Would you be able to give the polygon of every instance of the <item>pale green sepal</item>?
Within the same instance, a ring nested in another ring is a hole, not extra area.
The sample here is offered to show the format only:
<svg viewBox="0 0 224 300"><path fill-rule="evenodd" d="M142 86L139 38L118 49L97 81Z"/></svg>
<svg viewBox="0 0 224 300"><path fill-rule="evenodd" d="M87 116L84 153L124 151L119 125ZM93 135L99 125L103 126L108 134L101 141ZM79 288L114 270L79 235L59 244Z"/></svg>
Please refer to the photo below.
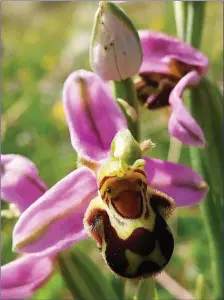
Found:
<svg viewBox="0 0 224 300"><path fill-rule="evenodd" d="M112 286L95 263L85 254L78 249L76 248L69 252L59 254L59 264L62 275L73 297L78 300L93 300L98 299L107 300L110 298L115 300L119 300L115 291Z"/></svg>
<svg viewBox="0 0 224 300"><path fill-rule="evenodd" d="M142 51L139 37L136 29L123 10L113 3L105 1L100 1L98 9L96 13L91 42L90 51L90 63L93 71L103 78L105 80L116 80L118 81L123 80L136 74L141 66L142 60Z"/></svg>
<svg viewBox="0 0 224 300"><path fill-rule="evenodd" d="M138 287L136 294L133 300L155 300L156 293L155 292L155 284L154 279L148 279L144 280L141 280Z"/></svg>
<svg viewBox="0 0 224 300"><path fill-rule="evenodd" d="M106 176L116 176L121 177L135 169L141 167L145 165L145 161L142 157L142 152L139 144L134 138L129 130L125 129L118 132L115 136L111 144L111 148L110 155L107 159L99 169L97 173L97 181L99 182Z"/></svg>
<svg viewBox="0 0 224 300"><path fill-rule="evenodd" d="M134 138L131 133L128 129L120 131L119 131L114 138L111 144L111 156L123 161L127 164L129 165L133 165L136 161L142 158L142 152L139 144Z"/></svg>

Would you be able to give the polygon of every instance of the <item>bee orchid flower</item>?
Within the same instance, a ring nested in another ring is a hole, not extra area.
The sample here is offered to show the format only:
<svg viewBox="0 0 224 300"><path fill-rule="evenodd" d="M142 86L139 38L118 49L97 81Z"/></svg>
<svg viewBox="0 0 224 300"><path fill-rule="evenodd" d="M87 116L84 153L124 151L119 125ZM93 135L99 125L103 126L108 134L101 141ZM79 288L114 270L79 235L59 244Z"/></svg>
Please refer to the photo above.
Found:
<svg viewBox="0 0 224 300"><path fill-rule="evenodd" d="M205 138L202 130L185 106L182 99L184 91L189 87L193 87L199 83L200 79L208 70L208 59L200 52L189 45L173 37L164 34L146 30L139 31L143 54L143 61L139 71L139 76L136 81L137 94L140 101L149 109L156 109L170 105L171 110L171 114L168 125L169 133L178 139L183 143L199 147L205 147Z"/></svg>
<svg viewBox="0 0 224 300"><path fill-rule="evenodd" d="M11 217L16 217L24 211L47 190L47 187L39 176L38 171L34 164L26 158L20 155L8 154L10 155L1 155L1 198L14 205L12 210L10 205L10 209L1 211L2 216ZM54 270L55 256L38 257L34 255L25 254L24 256L18 258L11 262L6 264L1 267L1 299L20 299L29 297L49 279Z"/></svg>
<svg viewBox="0 0 224 300"><path fill-rule="evenodd" d="M83 219L86 211L92 199L99 195L99 183L97 179L97 172L104 164L113 146L112 140L121 132L126 131L127 126L126 121L113 97L108 85L97 75L91 72L80 70L71 74L64 84L63 97L63 102L72 144L79 156L81 162L85 162L85 166L80 167L69 174L48 190L21 215L14 229L13 236L14 249L20 252L29 253L35 253L39 255L51 255L64 250L76 242L88 237L87 231L83 226ZM207 192L207 187L202 178L189 167L149 157L143 157L148 185L167 194L174 199L177 207L197 204L203 199ZM128 146L120 142L120 146L129 154Z"/></svg>

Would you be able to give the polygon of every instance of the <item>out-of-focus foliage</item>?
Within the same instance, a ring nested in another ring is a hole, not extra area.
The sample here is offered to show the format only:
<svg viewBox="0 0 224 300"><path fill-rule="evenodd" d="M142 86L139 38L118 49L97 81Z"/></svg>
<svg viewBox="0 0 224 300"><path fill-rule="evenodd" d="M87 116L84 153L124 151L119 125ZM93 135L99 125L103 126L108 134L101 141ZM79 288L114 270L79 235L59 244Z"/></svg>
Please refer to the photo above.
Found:
<svg viewBox="0 0 224 300"><path fill-rule="evenodd" d="M50 187L76 167L76 154L72 148L61 104L61 93L64 81L73 70L83 68L90 69L88 55L88 50L93 19L97 6L97 2L19 2L1 2L2 10L2 134L2 153L18 153L26 156L36 164L42 177ZM206 237L199 208L180 208L176 217L171 220L171 226L176 228L176 242L175 255L167 268L168 272L190 291L194 291L196 279L199 273L205 274L205 281L208 290L210 286L209 260ZM221 87L223 64L222 31L223 19L221 2L209 2L206 9L206 13L204 33L202 40L202 51L210 58L210 75ZM139 30L145 28L176 35L172 2L130 2L121 4ZM150 137L158 146L149 154L166 160L169 148L169 137L167 133L167 123L169 115L169 111L165 109L157 112L149 112L141 109L142 116L141 127L141 138ZM70 299L70 295L58 273L56 273L43 289L38 291L32 299ZM16 254L11 252L11 234L15 221L2 219L2 265L15 258ZM101 266L106 275L110 274L91 239L80 243L77 247L85 252ZM181 163L189 164L188 148L184 146L181 157ZM159 285L157 289L161 299L174 299ZM127 289L130 296L134 291L134 286L128 283ZM2 208L8 207L3 203Z"/></svg>

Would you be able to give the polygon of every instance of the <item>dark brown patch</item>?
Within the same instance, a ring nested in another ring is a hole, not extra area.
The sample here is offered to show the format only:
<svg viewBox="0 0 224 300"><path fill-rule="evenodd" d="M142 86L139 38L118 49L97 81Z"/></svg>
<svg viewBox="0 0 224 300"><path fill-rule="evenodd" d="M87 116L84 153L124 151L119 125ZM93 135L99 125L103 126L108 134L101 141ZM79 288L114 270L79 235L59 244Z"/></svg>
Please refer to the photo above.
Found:
<svg viewBox="0 0 224 300"><path fill-rule="evenodd" d="M104 230L105 234L105 240L107 245L105 253L105 258L109 267L116 273L121 276L125 277L125 272L128 267L128 261L125 255L125 248L124 241L117 236L116 230L112 227L110 222L109 217L105 211L103 213Z"/></svg>
<svg viewBox="0 0 224 300"><path fill-rule="evenodd" d="M166 219L167 218L171 215L175 207L175 205L173 199L165 194L158 191L154 190L149 200L153 210L157 213L161 215L162 217Z"/></svg>
<svg viewBox="0 0 224 300"><path fill-rule="evenodd" d="M155 238L159 243L159 244L162 254L165 258L167 262L165 265L168 263L172 255L174 248L174 241L173 236L167 229L167 224L163 218L158 214L156 217L154 230L153 232L155 236Z"/></svg>
<svg viewBox="0 0 224 300"><path fill-rule="evenodd" d="M149 109L159 109L163 107L169 106L169 97L171 92L173 88L173 87L166 86L161 92L159 92L153 96L151 101L146 103L145 102L145 106Z"/></svg>
<svg viewBox="0 0 224 300"><path fill-rule="evenodd" d="M149 276L146 275L151 274L151 276L152 276L160 272L161 271L161 267L157 264L155 262L149 261L144 261L139 267L137 272L136 275L138 277L144 278Z"/></svg>
<svg viewBox="0 0 224 300"><path fill-rule="evenodd" d="M126 244L127 248L131 250L133 252L137 254L145 256L148 255L154 250L155 246L154 234L144 228L138 228L136 229L135 229L131 236L127 239Z"/></svg>
<svg viewBox="0 0 224 300"><path fill-rule="evenodd" d="M91 210L89 215L86 217L85 221L88 226L88 230L90 235L97 243L98 248L101 249L102 247L102 237L98 231L99 230L97 230L100 224L98 223L101 222L103 227L102 212L102 210L98 209L93 209L95 210Z"/></svg>
<svg viewBox="0 0 224 300"><path fill-rule="evenodd" d="M141 73L140 76L143 81L145 85L155 88L158 88L159 86L159 80L152 79L151 77L152 77L150 73Z"/></svg>
<svg viewBox="0 0 224 300"><path fill-rule="evenodd" d="M124 191L119 193L119 194L116 198L112 198L111 201L112 204L117 213L123 217L123 218L127 218L132 219L138 218L142 215L143 211L143 200L141 192L131 191Z"/></svg>
<svg viewBox="0 0 224 300"><path fill-rule="evenodd" d="M172 90L174 86L175 86L179 79L180 78L174 75L155 73L141 73L140 76L141 77L141 81L136 86L138 98L147 108L152 109L158 109L169 105L169 97ZM150 102L149 99L150 95L151 97Z"/></svg>

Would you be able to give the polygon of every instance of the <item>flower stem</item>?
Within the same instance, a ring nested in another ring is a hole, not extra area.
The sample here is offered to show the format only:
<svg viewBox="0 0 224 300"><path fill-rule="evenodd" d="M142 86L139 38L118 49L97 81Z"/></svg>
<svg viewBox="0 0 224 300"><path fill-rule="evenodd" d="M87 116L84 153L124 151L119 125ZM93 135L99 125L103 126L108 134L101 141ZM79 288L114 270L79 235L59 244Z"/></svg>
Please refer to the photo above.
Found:
<svg viewBox="0 0 224 300"><path fill-rule="evenodd" d="M127 102L128 105L135 111L136 115L136 117L132 117L128 112L125 106L120 104L122 103L119 100L118 102L126 118L128 125L128 127L134 138L138 141L139 141L139 131L138 110L138 104L136 90L134 86L134 84L131 78L127 78L127 79L119 81L112 81L114 94L116 99L121 99Z"/></svg>
<svg viewBox="0 0 224 300"><path fill-rule="evenodd" d="M205 1L201 2L193 1L191 2L187 2L186 31L185 38L186 36L186 42L192 45L196 48L199 48L201 40L202 32L204 21L205 5Z"/></svg>
<svg viewBox="0 0 224 300"><path fill-rule="evenodd" d="M186 24L186 13L187 15L186 7L187 9L186 2L184 1L173 1L175 15L176 25L177 33L179 37L183 40L185 40Z"/></svg>

